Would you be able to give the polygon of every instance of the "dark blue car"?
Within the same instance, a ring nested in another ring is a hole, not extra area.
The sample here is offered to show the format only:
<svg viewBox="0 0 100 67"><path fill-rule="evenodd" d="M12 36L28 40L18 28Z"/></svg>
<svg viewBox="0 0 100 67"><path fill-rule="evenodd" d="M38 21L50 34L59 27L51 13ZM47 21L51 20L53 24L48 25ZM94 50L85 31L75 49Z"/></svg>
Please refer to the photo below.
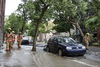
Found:
<svg viewBox="0 0 100 67"><path fill-rule="evenodd" d="M67 55L84 55L86 53L86 49L84 45L78 43L73 39L69 37L61 36L57 36L59 37L51 37L48 42L47 44L48 45L44 47L44 51L45 50L49 52L56 52L57 54L57 51L60 56Z"/></svg>

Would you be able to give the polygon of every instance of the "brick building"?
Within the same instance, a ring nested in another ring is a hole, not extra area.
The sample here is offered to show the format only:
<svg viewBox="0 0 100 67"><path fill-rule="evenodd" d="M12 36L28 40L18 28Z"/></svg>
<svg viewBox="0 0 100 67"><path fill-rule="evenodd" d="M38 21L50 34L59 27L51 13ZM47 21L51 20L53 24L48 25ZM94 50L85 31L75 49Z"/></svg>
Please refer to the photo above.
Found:
<svg viewBox="0 0 100 67"><path fill-rule="evenodd" d="M4 21L5 9L5 1L7 0L0 0L0 47L2 45L3 41L3 35L4 25Z"/></svg>

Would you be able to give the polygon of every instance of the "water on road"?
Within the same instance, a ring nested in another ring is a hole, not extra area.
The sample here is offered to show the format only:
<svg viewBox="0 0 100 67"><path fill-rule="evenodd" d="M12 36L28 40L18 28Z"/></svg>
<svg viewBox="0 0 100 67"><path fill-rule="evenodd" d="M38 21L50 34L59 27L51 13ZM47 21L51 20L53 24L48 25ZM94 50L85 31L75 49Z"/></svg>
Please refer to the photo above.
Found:
<svg viewBox="0 0 100 67"><path fill-rule="evenodd" d="M50 53L43 51L43 47L37 47L37 51L35 52L31 51L32 47L33 46L22 46L22 47L21 49L17 49L17 46L16 46L8 53L7 54L5 50L3 50L3 61L1 65L1 67L100 67L100 64L98 63L87 60L85 56L81 57L66 57L68 56L61 57L56 54L52 53Z"/></svg>

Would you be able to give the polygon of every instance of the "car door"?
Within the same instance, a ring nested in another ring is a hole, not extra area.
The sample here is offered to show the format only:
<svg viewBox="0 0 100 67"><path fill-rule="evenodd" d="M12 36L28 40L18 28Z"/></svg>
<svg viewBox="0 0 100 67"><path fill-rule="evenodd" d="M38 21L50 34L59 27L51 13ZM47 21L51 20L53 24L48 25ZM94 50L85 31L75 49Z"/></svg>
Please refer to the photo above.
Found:
<svg viewBox="0 0 100 67"><path fill-rule="evenodd" d="M53 41L53 51L56 52L57 52L58 48L58 42L57 38L54 38Z"/></svg>
<svg viewBox="0 0 100 67"><path fill-rule="evenodd" d="M54 38L53 37L49 39L48 44L48 45L50 49L50 51L53 51L53 40Z"/></svg>

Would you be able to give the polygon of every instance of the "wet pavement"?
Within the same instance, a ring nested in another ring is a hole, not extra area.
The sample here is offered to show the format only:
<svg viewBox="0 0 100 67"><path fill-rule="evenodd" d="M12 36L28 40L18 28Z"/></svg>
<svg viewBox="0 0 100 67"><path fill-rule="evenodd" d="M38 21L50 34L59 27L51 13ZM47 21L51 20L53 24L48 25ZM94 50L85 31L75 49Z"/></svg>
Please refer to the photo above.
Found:
<svg viewBox="0 0 100 67"><path fill-rule="evenodd" d="M100 52L100 46L89 46L89 51L98 52Z"/></svg>
<svg viewBox="0 0 100 67"><path fill-rule="evenodd" d="M1 51L0 56L0 63L1 61L0 67L100 67L100 57L97 57L95 53L96 53L95 51L93 55L93 51L88 50L86 54L83 56L76 56L72 57L66 56L61 57L57 55L59 54L49 53L45 51L43 51L43 45L44 45L46 44L37 43L38 47L37 46L37 51L35 52L31 51L32 47L33 46L24 45L23 44L21 49L18 49L16 44L15 44L13 49L8 53L6 53L5 48L6 46L5 45L3 46L4 48L0 50ZM98 51L97 55L99 53Z"/></svg>

